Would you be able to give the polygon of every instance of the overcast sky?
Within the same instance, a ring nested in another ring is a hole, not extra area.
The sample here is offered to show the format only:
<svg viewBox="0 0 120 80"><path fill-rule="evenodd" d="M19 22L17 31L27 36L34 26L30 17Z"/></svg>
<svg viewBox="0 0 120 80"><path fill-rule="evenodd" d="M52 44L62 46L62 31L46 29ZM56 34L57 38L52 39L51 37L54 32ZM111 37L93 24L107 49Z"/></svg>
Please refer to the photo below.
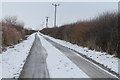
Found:
<svg viewBox="0 0 120 80"><path fill-rule="evenodd" d="M2 16L0 14L0 19L1 19L6 16L17 16L18 20L23 21L25 23L25 27L35 28L39 28L40 29L45 26L45 19L47 15L49 18L49 25L47 26L52 27L54 24L54 7L52 6L52 2L4 2L3 4L2 2L2 7L0 5L0 8L2 8ZM62 2L58 4L60 4L60 5L57 9L57 25L59 26L65 24L71 23L81 20L89 19L94 17L104 12L109 11L117 11L118 7L118 3L116 2ZM43 23L44 21L44 25Z"/></svg>

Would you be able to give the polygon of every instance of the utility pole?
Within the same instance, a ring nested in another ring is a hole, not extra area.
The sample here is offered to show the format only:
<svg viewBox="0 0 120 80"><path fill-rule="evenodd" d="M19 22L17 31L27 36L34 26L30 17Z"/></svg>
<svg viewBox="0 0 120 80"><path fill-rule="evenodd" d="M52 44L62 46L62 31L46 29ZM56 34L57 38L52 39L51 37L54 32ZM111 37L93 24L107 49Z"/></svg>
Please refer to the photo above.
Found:
<svg viewBox="0 0 120 80"><path fill-rule="evenodd" d="M46 17L46 28L48 28L48 18L50 17Z"/></svg>
<svg viewBox="0 0 120 80"><path fill-rule="evenodd" d="M54 23L54 27L56 27L56 16L57 6L61 5L60 4L56 4L52 3L52 4L55 8L55 12Z"/></svg>

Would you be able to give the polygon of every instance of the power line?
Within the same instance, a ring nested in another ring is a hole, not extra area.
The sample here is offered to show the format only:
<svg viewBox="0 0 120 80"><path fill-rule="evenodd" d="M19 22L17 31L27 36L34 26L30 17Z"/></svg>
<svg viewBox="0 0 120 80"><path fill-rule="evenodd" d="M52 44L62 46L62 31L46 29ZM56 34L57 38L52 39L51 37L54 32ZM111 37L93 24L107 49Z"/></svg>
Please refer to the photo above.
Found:
<svg viewBox="0 0 120 80"><path fill-rule="evenodd" d="M54 27L56 27L56 16L57 6L61 5L60 4L56 4L52 3L52 4L55 8L55 12L54 23Z"/></svg>

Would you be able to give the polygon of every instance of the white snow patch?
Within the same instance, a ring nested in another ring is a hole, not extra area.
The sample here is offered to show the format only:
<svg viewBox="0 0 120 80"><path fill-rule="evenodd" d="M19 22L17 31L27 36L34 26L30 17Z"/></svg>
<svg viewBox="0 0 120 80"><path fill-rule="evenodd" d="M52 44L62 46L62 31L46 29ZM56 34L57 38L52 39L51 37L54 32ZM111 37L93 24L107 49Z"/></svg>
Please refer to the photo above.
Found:
<svg viewBox="0 0 120 80"><path fill-rule="evenodd" d="M67 42L63 40L56 39L46 35L41 34L44 36L52 40L57 43L62 45L63 46L67 47L76 51L84 55L86 55L86 56L91 58L97 62L101 64L102 64L108 68L109 68L114 71L118 73L118 60L120 60L119 58L114 57L114 55L110 55L104 52L100 52L93 50L89 50L89 49L85 47L79 46L77 44L73 44L69 42Z"/></svg>
<svg viewBox="0 0 120 80"><path fill-rule="evenodd" d="M0 80L2 79L2 54L0 54Z"/></svg>
<svg viewBox="0 0 120 80"><path fill-rule="evenodd" d="M7 51L1 53L3 54L1 55L2 57L2 71L0 69L0 73L1 71L2 73L2 78L18 78L25 62L31 48L34 41L34 39L35 33L31 35L26 39L28 40L25 40L19 44L15 45L14 48L8 48ZM1 61L0 64L1 66Z"/></svg>
<svg viewBox="0 0 120 80"><path fill-rule="evenodd" d="M42 37L43 36L39 36L43 47L45 48L48 54L47 61L46 59L47 63L48 69L49 70L50 78L90 78L86 75L88 74L86 74L81 70L70 60L68 59L70 58L68 58L56 48Z"/></svg>

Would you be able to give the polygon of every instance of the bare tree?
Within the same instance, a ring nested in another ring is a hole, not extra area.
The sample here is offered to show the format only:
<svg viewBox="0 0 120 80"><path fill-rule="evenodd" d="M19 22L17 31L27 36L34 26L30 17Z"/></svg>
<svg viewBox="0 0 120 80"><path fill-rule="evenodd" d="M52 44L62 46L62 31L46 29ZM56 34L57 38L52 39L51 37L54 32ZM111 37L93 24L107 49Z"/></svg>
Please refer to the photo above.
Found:
<svg viewBox="0 0 120 80"><path fill-rule="evenodd" d="M2 23L5 23L11 25L16 25L17 23L17 17L15 16L10 17L12 16L10 16L5 17L2 21Z"/></svg>

